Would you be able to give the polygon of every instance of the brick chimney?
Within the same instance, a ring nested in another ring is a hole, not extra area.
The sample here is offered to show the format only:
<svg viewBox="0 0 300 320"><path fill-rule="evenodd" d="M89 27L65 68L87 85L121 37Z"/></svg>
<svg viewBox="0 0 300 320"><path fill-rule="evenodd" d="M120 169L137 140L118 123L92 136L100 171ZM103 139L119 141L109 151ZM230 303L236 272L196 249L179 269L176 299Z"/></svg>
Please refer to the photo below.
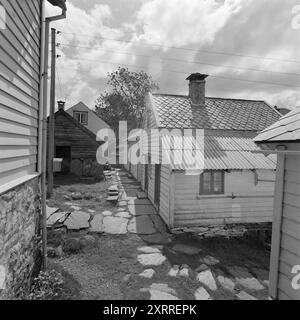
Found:
<svg viewBox="0 0 300 320"><path fill-rule="evenodd" d="M205 85L206 83L205 79L209 76L205 74L195 73L193 73L185 80L189 80L189 97L191 101L192 105L192 106L203 107L205 106Z"/></svg>
<svg viewBox="0 0 300 320"><path fill-rule="evenodd" d="M61 110L65 110L65 101L59 101L57 102L58 104L58 110L60 111Z"/></svg>

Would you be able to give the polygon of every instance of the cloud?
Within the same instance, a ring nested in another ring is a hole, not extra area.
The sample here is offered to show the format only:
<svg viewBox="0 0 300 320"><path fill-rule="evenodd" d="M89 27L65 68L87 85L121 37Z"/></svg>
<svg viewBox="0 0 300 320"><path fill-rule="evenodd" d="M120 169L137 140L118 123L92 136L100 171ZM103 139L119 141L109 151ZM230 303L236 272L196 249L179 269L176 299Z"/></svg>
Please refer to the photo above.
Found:
<svg viewBox="0 0 300 320"><path fill-rule="evenodd" d="M203 1L195 0L184 1L180 0L153 0L145 3L141 8L137 15L138 19L138 23L142 24L144 32L141 38L145 39L150 43L158 43L167 46L185 46L191 44L196 44L200 47L204 44L213 43L215 36L233 16L241 10L242 6L247 4L248 0Z"/></svg>
<svg viewBox="0 0 300 320"><path fill-rule="evenodd" d="M298 53L300 49L299 35L300 31L292 29L291 22L293 17L291 10L296 1L264 0L257 1L251 0L140 0L128 1L106 0L100 5L95 1L88 4L69 0L67 19L53 24L63 33L57 37L62 46L57 50L62 56L57 63L62 85L62 95L58 84L57 97L68 96L67 105L74 104L81 100L91 107L99 94L107 88L107 73L116 70L118 66L127 66L132 70L145 69L158 83L163 93L186 94L189 88L185 79L188 74L194 72L201 72L216 76L207 79L207 94L211 96L251 99L262 99L274 104L291 107L300 103L299 88L291 87L300 87L300 76L267 72L258 72L251 69L300 74L300 65L282 60L299 60ZM263 84L269 82L291 85L290 87ZM229 78L244 79L252 82L230 80ZM49 13L53 14L56 9L50 6ZM184 61L172 61L168 59L179 59Z"/></svg>

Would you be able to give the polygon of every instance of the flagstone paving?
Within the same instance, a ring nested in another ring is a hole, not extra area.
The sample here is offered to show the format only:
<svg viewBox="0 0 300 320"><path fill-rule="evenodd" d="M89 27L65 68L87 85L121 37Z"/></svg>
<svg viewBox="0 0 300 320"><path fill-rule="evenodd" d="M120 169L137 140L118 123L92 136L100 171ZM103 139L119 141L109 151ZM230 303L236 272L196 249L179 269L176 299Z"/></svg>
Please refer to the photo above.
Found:
<svg viewBox="0 0 300 320"><path fill-rule="evenodd" d="M85 247L78 256L63 256L57 262L81 284L84 298L110 299L114 297L118 299L182 300L180 299L208 300L229 299L244 300L267 299L268 295L268 259L257 249L240 241L224 240L217 242L213 239L202 240L196 239L189 235L171 235L151 204L133 179L128 178L127 173L121 170L111 175L111 183L115 191L117 185L120 194L118 203L114 206L110 205L101 209L87 209L80 205L81 211L73 211L65 222L68 229L83 231L87 233L91 232L98 240ZM70 203L70 207L79 206L79 203ZM94 284L93 276L96 284L102 282L98 289ZM110 285L113 291L107 289ZM137 198L137 192L141 198Z"/></svg>

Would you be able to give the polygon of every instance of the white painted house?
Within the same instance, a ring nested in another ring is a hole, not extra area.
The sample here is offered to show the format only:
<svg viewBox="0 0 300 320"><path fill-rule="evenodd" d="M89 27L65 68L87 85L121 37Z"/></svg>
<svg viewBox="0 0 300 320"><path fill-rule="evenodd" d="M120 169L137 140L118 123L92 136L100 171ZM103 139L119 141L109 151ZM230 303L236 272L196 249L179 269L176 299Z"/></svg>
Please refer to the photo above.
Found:
<svg viewBox="0 0 300 320"><path fill-rule="evenodd" d="M294 110L290 112L273 125L265 130L255 138L256 143L265 145L270 150L278 154L274 207L274 213L272 237L272 245L270 267L270 282L269 291L270 295L273 299L288 300L300 300L300 106Z"/></svg>
<svg viewBox="0 0 300 320"><path fill-rule="evenodd" d="M79 102L79 103L66 110L67 113L76 119L79 123L83 125L90 130L93 134L97 135L98 131L105 128L109 129L110 127L105 121L100 118L87 106L82 102Z"/></svg>
<svg viewBox="0 0 300 320"><path fill-rule="evenodd" d="M150 200L156 208L163 219L170 228L235 223L259 223L272 221L274 185L275 178L276 156L267 156L260 154L252 154L253 150L259 149L252 140L257 133L277 121L281 115L272 107L263 101L211 98L205 96L205 81L206 75L198 74L192 74L189 78L189 96L162 94L150 94L146 97L147 107L143 128L149 132L153 128L161 131L160 141L152 141L151 147L159 146L157 154L145 155L150 160L156 160L158 164L130 165L125 166L141 183L142 187L147 193ZM203 145L190 147L194 153L196 148L204 149L203 159L197 158L199 163L196 169L192 168L184 161L178 162L176 158L177 151L183 148L181 137L185 129L191 129L195 139L195 129L203 129ZM176 129L177 133L173 139L170 147L165 147L165 142L168 138L162 129ZM171 155L169 164L162 164L161 160L166 152Z"/></svg>
<svg viewBox="0 0 300 320"><path fill-rule="evenodd" d="M39 269L41 248L39 239L41 235L41 210L45 215L45 203L42 196L43 185L41 177L44 171L45 163L43 159L45 148L43 141L43 120L46 116L46 107L43 101L44 91L43 82L48 80L44 71L45 45L45 0L16 1L0 0L1 14L5 14L4 27L1 23L0 34L0 298L15 297L16 293L26 292L31 279ZM61 8L64 12L55 19L65 18L66 7L63 0L49 0L52 4Z"/></svg>

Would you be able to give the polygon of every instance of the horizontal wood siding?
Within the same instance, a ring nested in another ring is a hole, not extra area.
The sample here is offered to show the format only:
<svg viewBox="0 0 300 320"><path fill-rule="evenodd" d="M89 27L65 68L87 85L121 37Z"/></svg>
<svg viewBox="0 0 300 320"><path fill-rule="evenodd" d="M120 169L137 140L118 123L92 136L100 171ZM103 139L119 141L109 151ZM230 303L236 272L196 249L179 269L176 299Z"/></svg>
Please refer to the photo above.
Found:
<svg viewBox="0 0 300 320"><path fill-rule="evenodd" d="M0 5L3 6L6 12L6 29L0 31L0 149L0 184L2 185L37 171L38 120L39 96L40 55L41 27L41 1L37 0L26 1L18 0L0 0Z"/></svg>
<svg viewBox="0 0 300 320"><path fill-rule="evenodd" d="M203 197L199 196L199 187L200 179L199 175L187 175L184 173L175 172L175 217L174 226L189 226L209 224L238 223L248 223L271 222L273 211L273 200L275 173L274 171L258 171L258 181L255 185L255 176L253 172L249 171L232 171L225 174L225 193L226 197L217 195L210 197Z"/></svg>
<svg viewBox="0 0 300 320"><path fill-rule="evenodd" d="M286 155L285 172L285 178L283 204L283 213L281 231L281 243L278 285L278 299L285 299L300 300L300 290L295 290L292 286L292 279L296 276L291 272L294 265L300 265L300 165L299 167L300 160L300 156L292 155Z"/></svg>
<svg viewBox="0 0 300 320"><path fill-rule="evenodd" d="M93 138L75 124L73 118L69 119L70 116L65 113L56 113L55 118L55 146L71 146L71 155L72 159L85 158L91 158L96 159L96 154L99 144L96 140L96 136Z"/></svg>

